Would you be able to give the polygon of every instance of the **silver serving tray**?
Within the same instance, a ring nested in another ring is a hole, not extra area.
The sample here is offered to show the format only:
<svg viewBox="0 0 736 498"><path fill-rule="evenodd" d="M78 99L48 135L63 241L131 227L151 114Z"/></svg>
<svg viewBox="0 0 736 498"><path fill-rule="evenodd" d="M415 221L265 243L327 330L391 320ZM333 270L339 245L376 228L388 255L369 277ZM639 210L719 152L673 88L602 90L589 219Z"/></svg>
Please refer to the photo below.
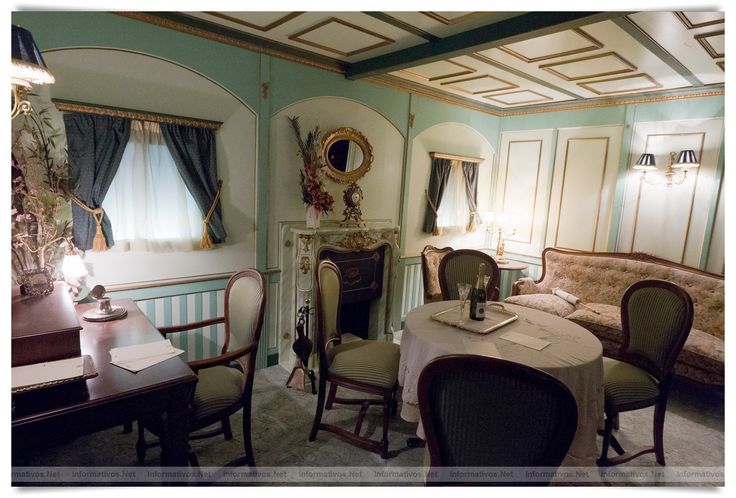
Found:
<svg viewBox="0 0 736 498"><path fill-rule="evenodd" d="M518 314L507 310L501 303L490 303L486 305L485 317L483 321L473 320L464 315L462 322L459 321L459 305L454 306L446 310L432 314L431 318L440 322L460 329L479 334L487 334L504 326L518 319Z"/></svg>

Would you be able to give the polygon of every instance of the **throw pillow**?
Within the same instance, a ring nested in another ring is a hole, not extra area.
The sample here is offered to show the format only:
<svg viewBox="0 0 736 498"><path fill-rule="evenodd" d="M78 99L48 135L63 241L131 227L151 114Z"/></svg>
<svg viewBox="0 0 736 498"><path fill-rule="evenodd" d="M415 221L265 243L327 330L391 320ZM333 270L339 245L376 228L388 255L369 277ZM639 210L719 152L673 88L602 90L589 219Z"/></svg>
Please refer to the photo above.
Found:
<svg viewBox="0 0 736 498"><path fill-rule="evenodd" d="M505 299L504 302L528 307L550 313L561 317L565 317L575 311L576 307L567 301L553 294L528 294L522 295L512 296Z"/></svg>

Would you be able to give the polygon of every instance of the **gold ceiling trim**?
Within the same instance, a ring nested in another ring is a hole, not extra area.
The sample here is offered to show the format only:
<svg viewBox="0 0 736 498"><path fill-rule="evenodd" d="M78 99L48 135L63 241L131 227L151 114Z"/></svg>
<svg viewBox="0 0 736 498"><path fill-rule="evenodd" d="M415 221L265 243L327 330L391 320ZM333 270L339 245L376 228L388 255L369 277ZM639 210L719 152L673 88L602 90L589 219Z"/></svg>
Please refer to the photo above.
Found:
<svg viewBox="0 0 736 498"><path fill-rule="evenodd" d="M725 23L725 17L723 18L717 19L710 21L699 23L693 23L687 16L685 12L681 11L677 11L673 13L685 26L688 30L693 29L711 25Z"/></svg>
<svg viewBox="0 0 736 498"><path fill-rule="evenodd" d="M70 112L75 112L124 118L136 120L193 127L199 128L218 129L222 124L221 122L187 117L156 113L138 110L118 108L96 104L76 102L57 99L51 99L55 106L59 111Z"/></svg>
<svg viewBox="0 0 736 498"><path fill-rule="evenodd" d="M501 92L506 90L510 90L515 88L519 88L519 86L511 82L487 74L485 75L477 76L446 82L441 82L440 85L465 93L472 95L488 94L494 92ZM469 89L463 88L463 86L458 84L484 79L497 81L501 83L505 86L500 86L497 88L486 89L475 91Z"/></svg>
<svg viewBox="0 0 736 498"><path fill-rule="evenodd" d="M538 67L568 82L573 81L589 79L625 73L633 72L639 70L636 66L614 51L607 52L574 59L544 64ZM559 69L553 69L557 66L560 66L598 59L606 58L607 57L612 57L628 68L621 69L611 69L605 72L574 76L570 76L566 74Z"/></svg>
<svg viewBox="0 0 736 498"><path fill-rule="evenodd" d="M483 12L471 12L451 19L446 17L442 15L437 12L429 11L422 11L420 13L436 21L449 26L457 24L464 22L469 19L476 18L484 14Z"/></svg>
<svg viewBox="0 0 736 498"><path fill-rule="evenodd" d="M170 29L209 40L233 46L254 52L277 57L331 72L345 75L345 70L337 61L334 63L329 63L295 55L280 50L259 45L209 31L192 27L182 23L161 18L157 16L143 12L116 12L116 14L158 26Z"/></svg>
<svg viewBox="0 0 736 498"><path fill-rule="evenodd" d="M301 11L292 12L264 26L259 25L231 16L219 12L211 11L205 11L202 13L215 17L243 26L263 32L267 32L305 13Z"/></svg>
<svg viewBox="0 0 736 498"><path fill-rule="evenodd" d="M396 41L379 33L357 25L348 22L336 17L331 17L327 19L293 34L287 37L291 40L346 57L348 57L369 51L394 43ZM302 37L303 35L308 34L332 23L337 23L354 30L382 40L378 42L349 52L345 52L336 48L311 41Z"/></svg>
<svg viewBox="0 0 736 498"><path fill-rule="evenodd" d="M710 43L707 39L718 36L725 35L725 30L716 31L707 33L702 33L694 36L695 40L700 44L713 59L725 57L725 53L718 53L717 51Z"/></svg>
<svg viewBox="0 0 736 498"><path fill-rule="evenodd" d="M483 97L490 100L496 101L502 104L507 106L511 106L522 105L531 103L542 102L548 100L554 100L554 98L540 93L536 91L528 89L519 89L521 90L498 94L484 95ZM502 96L523 93L525 92L530 93L537 95L542 98L516 102L512 102L504 101L503 99L497 98Z"/></svg>
<svg viewBox="0 0 736 498"><path fill-rule="evenodd" d="M649 75L645 73L639 73L639 74L623 76L612 78L577 83L577 85L598 95L627 94L637 92L657 89L662 87L662 85ZM595 89L592 85L603 83L615 81L631 80L635 78L641 78L648 81L652 86L645 87L645 86L628 90L622 90L602 91Z"/></svg>
<svg viewBox="0 0 736 498"><path fill-rule="evenodd" d="M572 32L593 44L591 45L580 48L567 50L560 52L552 53L535 57L529 57L508 47L515 44L514 43L496 48L511 55L527 63L539 62L539 61L557 58L565 56L578 54L603 48L603 43L597 40L578 27L570 30Z"/></svg>
<svg viewBox="0 0 736 498"><path fill-rule="evenodd" d="M468 75L477 72L477 70L468 66L455 62L451 60L446 60L444 61L435 61L438 62L446 62L453 65L457 66L463 69L455 73L450 73L448 74L430 77L412 71L410 70L421 66L416 66L412 68L408 68L400 70L400 72L407 73L421 79L428 81L434 81L443 79L459 77Z"/></svg>

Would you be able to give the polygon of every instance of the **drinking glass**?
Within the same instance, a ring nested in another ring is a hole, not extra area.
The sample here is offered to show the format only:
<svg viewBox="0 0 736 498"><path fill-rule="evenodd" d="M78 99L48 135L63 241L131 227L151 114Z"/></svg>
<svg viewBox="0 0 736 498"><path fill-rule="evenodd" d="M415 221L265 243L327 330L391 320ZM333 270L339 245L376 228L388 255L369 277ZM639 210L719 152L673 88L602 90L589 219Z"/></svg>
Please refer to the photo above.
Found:
<svg viewBox="0 0 736 498"><path fill-rule="evenodd" d="M463 314L465 305L470 291L472 287L470 283L458 283L457 286L458 290L459 298L461 302L460 307L460 316L458 321L458 325L463 323Z"/></svg>

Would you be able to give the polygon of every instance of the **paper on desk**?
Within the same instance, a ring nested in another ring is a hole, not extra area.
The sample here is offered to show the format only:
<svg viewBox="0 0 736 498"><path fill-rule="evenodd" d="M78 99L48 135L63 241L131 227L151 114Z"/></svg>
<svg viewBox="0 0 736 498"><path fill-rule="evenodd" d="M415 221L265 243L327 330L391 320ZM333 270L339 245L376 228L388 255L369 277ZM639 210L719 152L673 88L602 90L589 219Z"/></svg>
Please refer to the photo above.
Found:
<svg viewBox="0 0 736 498"><path fill-rule="evenodd" d="M542 350L551 343L545 340L532 337L512 331L500 336L500 338L537 350Z"/></svg>
<svg viewBox="0 0 736 498"><path fill-rule="evenodd" d="M14 367L11 370L11 388L16 388L51 382L79 377L83 375L84 357L76 357L57 361Z"/></svg>
<svg viewBox="0 0 736 498"><path fill-rule="evenodd" d="M111 364L115 365L133 372L137 372L185 352L184 351L173 347L168 339L163 341L110 349Z"/></svg>
<svg viewBox="0 0 736 498"><path fill-rule="evenodd" d="M467 338L463 338L463 344L467 353L499 358L502 358L494 343L490 341L485 337L469 337Z"/></svg>

